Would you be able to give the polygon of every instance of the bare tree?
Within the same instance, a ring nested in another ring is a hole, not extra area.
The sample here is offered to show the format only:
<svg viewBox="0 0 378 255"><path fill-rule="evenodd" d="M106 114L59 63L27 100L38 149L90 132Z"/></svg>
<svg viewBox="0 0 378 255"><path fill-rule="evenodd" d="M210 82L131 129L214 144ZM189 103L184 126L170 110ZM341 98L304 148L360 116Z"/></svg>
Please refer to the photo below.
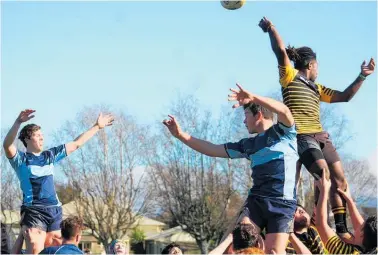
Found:
<svg viewBox="0 0 378 255"><path fill-rule="evenodd" d="M209 244L218 241L227 227L230 217L235 217L235 210L230 209L230 202L240 202L232 207L240 209L242 199L236 199L238 196L233 184L235 167L229 160L208 157L196 152L172 137L161 123L159 135L154 139L155 143L149 154L150 177L155 189L157 202L167 209L175 222L195 238L202 254L208 253ZM233 120L228 113L222 114L218 120L214 120L208 111L200 111L197 106L199 102L193 97L187 95L186 99L182 97L173 102L169 113L175 115L183 129L189 133L199 138L217 143L230 141L233 128ZM225 120L232 123L226 123Z"/></svg>
<svg viewBox="0 0 378 255"><path fill-rule="evenodd" d="M343 160L343 165L346 177L348 181L350 190L353 197L356 202L361 206L366 205L364 204L373 198L375 198L377 193L377 180L373 173L370 171L369 162L365 159L356 159L352 157L354 156L348 155L344 155Z"/></svg>
<svg viewBox="0 0 378 255"><path fill-rule="evenodd" d="M8 159L3 151L3 146L1 146L1 206L2 230L2 235L4 234L8 247L12 246L15 240L15 236L13 232L12 233L13 222L17 222L18 225L19 214L19 210L22 202L22 192L20 187L20 183L14 170L11 166ZM1 141L3 141L6 134L9 130L1 129ZM21 143L17 141L17 147L21 150Z"/></svg>
<svg viewBox="0 0 378 255"><path fill-rule="evenodd" d="M68 184L80 194L73 197L76 211L83 219L85 224L92 232L93 236L101 242L107 251L111 240L123 237L140 216L147 212L149 206L148 199L149 195L148 190L143 189L143 178L136 179L135 168L141 164L145 154L144 145L148 139L148 129L137 124L133 117L121 113L115 114L116 120L113 126L107 130L102 130L82 148L62 162L61 167L68 180ZM105 112L110 110L106 108L94 107L85 109L78 114L76 120L67 122L55 135L56 140L66 141L74 138L94 122L97 115L100 111Z"/></svg>

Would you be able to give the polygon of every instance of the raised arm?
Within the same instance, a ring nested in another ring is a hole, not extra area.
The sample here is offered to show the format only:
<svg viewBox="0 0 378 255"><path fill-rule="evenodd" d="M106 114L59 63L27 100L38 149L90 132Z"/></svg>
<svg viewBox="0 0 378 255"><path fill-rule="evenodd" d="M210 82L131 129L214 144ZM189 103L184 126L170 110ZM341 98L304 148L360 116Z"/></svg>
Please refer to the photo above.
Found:
<svg viewBox="0 0 378 255"><path fill-rule="evenodd" d="M316 226L322 240L324 244L326 244L328 240L332 237L336 235L336 233L332 230L328 224L327 219L327 205L329 193L330 188L331 184L330 180L327 180L326 174L323 174L321 179L315 182L320 191L320 194L316 210Z"/></svg>
<svg viewBox="0 0 378 255"><path fill-rule="evenodd" d="M65 145L67 155L71 154L73 152L79 148L83 145L96 134L99 130L104 128L104 127L112 125L114 118L112 115L104 115L100 114L95 124L88 130L77 137L74 141L70 142Z"/></svg>
<svg viewBox="0 0 378 255"><path fill-rule="evenodd" d="M229 97L229 101L237 101L239 102L233 105L234 108L250 103L254 103L260 105L265 108L277 114L278 121L285 125L285 126L290 127L294 125L294 119L288 107L282 103L276 100L266 97L256 95L251 93L244 89L238 84L236 84L240 91L234 89L230 89L233 93Z"/></svg>
<svg viewBox="0 0 378 255"><path fill-rule="evenodd" d="M368 76L374 72L375 67L375 63L373 58L372 57L367 65L364 65L367 63L364 61L361 66L361 71L359 75L351 85L347 87L344 91L340 92L335 90L331 98L331 103L346 102L350 101L358 91L366 78Z"/></svg>
<svg viewBox="0 0 378 255"><path fill-rule="evenodd" d="M361 234L362 227L364 223L364 219L363 218L359 212L355 203L354 202L350 193L349 185L347 185L346 191L342 191L341 189L337 189L339 193L343 196L346 201L348 209L351 219L354 231L354 235L356 236L360 236Z"/></svg>
<svg viewBox="0 0 378 255"><path fill-rule="evenodd" d="M217 145L194 137L182 131L180 126L174 116L168 115L170 119L168 120L164 120L163 123L168 129L172 135L191 148L203 154L211 157L215 157L228 158L228 155L225 149L224 145Z"/></svg>
<svg viewBox="0 0 378 255"><path fill-rule="evenodd" d="M17 136L18 131L22 123L27 121L34 117L34 115L30 115L35 112L35 110L27 109L23 111L22 111L17 118L9 131L6 136L3 143L3 147L7 158L12 158L16 155L17 149L15 145L14 146L14 142Z"/></svg>
<svg viewBox="0 0 378 255"><path fill-rule="evenodd" d="M229 234L225 240L221 242L218 246L211 251L210 250L209 255L223 254L230 245L231 243L232 245L233 238L232 234Z"/></svg>
<svg viewBox="0 0 378 255"><path fill-rule="evenodd" d="M272 49L274 53L275 54L279 65L282 66L287 66L291 65L289 58L286 52L286 48L284 43L276 28L272 23L272 22L265 17L262 17L264 18L260 20L259 25L265 33L269 33L270 40Z"/></svg>
<svg viewBox="0 0 378 255"><path fill-rule="evenodd" d="M290 242L293 246L297 254L312 254L310 250L302 243L294 233L290 233L289 238Z"/></svg>

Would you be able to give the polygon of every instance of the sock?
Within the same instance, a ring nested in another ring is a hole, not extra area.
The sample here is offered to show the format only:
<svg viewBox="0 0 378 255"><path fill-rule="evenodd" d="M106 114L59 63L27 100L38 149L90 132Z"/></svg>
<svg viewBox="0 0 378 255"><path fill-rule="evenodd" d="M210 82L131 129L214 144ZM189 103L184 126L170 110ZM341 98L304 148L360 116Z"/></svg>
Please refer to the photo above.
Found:
<svg viewBox="0 0 378 255"><path fill-rule="evenodd" d="M339 234L343 234L348 232L346 220L346 207L334 207L336 208L332 208L332 212L334 215L334 219L336 228L336 232Z"/></svg>

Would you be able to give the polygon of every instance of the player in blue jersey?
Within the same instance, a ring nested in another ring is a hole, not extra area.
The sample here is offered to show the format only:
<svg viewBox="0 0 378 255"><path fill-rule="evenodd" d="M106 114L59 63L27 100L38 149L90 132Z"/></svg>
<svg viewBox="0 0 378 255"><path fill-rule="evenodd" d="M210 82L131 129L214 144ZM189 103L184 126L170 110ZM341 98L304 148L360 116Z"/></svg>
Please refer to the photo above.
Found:
<svg viewBox="0 0 378 255"><path fill-rule="evenodd" d="M19 151L14 144L20 125L34 117L34 110L27 109L20 113L4 140L3 146L5 153L16 173L23 193L23 200L21 208L21 232L24 236L28 253L33 254L38 254L44 247L58 244L61 237L60 228L60 224L62 220L62 213L61 204L56 193L54 183L54 165L61 160L79 148L97 133L101 129L112 124L114 120L113 115L104 115L100 114L96 122L90 129L79 136L74 141L51 148L47 150L43 150L44 140L40 126L33 124L25 125L20 132L19 138L26 148L26 152ZM58 243L53 243L54 239Z"/></svg>
<svg viewBox="0 0 378 255"><path fill-rule="evenodd" d="M296 132L294 121L289 109L284 104L272 99L255 95L245 90L238 85L240 91L232 89L233 93L229 97L229 101L238 101L233 107L243 106L245 115L244 122L250 134L257 134L257 136L243 139L236 143L214 144L194 137L182 131L174 116L169 115L170 119L162 121L168 128L172 135L193 149L208 156L226 158L246 158L251 161L253 184L243 210L243 215L249 216L250 224L254 225L257 232L265 228L267 233L265 242L266 254L279 254L284 253L290 233L293 229L293 219L296 208L296 194L295 185L296 163L298 159L297 149ZM273 113L277 113L278 124L273 124Z"/></svg>

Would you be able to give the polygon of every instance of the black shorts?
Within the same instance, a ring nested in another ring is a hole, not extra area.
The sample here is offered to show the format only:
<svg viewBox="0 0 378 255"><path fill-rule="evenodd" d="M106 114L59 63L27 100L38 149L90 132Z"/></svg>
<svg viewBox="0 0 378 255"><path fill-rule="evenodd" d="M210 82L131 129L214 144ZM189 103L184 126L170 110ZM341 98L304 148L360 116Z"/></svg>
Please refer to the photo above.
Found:
<svg viewBox="0 0 378 255"><path fill-rule="evenodd" d="M253 222L262 230L266 228L266 234L275 233L289 233L293 231L293 224L294 216L296 209L296 200L286 200L275 198L262 197L250 195L247 199L243 207L243 211L241 213L245 216L249 217L252 222Z"/></svg>
<svg viewBox="0 0 378 255"><path fill-rule="evenodd" d="M60 230L60 224L62 220L62 210L61 206L49 207L45 207L29 206L31 207L21 206L21 220L20 224L22 228L22 226L26 226L29 228L37 228L42 230L46 232L50 232Z"/></svg>
<svg viewBox="0 0 378 255"><path fill-rule="evenodd" d="M340 158L335 147L333 145L328 132L323 131L323 132L308 134L298 134L297 137L298 153L301 161L309 171L314 162L320 159L324 159L328 164L332 164L340 160Z"/></svg>

